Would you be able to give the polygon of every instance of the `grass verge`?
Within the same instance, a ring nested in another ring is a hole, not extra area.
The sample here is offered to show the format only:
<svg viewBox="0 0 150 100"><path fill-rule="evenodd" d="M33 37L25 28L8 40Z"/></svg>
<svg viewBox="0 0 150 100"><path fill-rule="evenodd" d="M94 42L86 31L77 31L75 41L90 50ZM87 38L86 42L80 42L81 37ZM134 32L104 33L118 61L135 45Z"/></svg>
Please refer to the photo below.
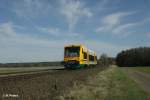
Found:
<svg viewBox="0 0 150 100"><path fill-rule="evenodd" d="M60 99L63 100L150 100L150 95L147 93L141 90L135 82L131 79L124 73L117 67L113 66L103 71L92 77L89 77L89 78L86 83L78 84L74 83L74 86L72 90L71 90L69 94L65 94L62 96L60 96Z"/></svg>
<svg viewBox="0 0 150 100"><path fill-rule="evenodd" d="M149 74L150 74L150 67L134 67L133 69L137 70L141 72L143 72Z"/></svg>

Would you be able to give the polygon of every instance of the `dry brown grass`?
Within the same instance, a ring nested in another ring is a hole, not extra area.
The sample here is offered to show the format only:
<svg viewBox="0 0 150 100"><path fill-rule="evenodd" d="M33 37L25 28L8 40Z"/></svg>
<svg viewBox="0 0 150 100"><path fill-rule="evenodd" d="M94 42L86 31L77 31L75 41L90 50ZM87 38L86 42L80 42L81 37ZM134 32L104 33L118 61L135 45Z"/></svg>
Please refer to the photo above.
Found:
<svg viewBox="0 0 150 100"><path fill-rule="evenodd" d="M109 68L108 69L103 71L92 77L89 77L88 81L85 83L77 85L78 84L74 84L74 88L71 90L69 94L66 94L60 97L61 99L62 100L148 100L150 99L150 95L149 95L140 89L135 82L128 77L118 68L114 66L113 66Z"/></svg>

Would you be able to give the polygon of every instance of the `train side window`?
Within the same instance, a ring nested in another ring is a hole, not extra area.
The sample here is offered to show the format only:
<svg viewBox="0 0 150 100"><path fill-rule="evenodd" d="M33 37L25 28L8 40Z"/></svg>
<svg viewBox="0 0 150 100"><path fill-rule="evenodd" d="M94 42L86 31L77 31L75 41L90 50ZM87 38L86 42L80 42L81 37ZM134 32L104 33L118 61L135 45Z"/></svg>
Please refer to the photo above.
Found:
<svg viewBox="0 0 150 100"><path fill-rule="evenodd" d="M85 52L83 52L84 56L84 59L87 59L87 53Z"/></svg>
<svg viewBox="0 0 150 100"><path fill-rule="evenodd" d="M89 59L90 61L94 61L94 56L90 55L89 54Z"/></svg>
<svg viewBox="0 0 150 100"><path fill-rule="evenodd" d="M94 61L94 56L92 56L92 61Z"/></svg>

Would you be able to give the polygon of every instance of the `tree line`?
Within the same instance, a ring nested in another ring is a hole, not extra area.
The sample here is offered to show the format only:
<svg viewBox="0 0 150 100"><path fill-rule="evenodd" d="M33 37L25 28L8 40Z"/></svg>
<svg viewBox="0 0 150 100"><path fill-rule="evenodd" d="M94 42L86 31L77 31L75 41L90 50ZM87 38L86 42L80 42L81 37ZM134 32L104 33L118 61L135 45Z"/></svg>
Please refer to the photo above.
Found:
<svg viewBox="0 0 150 100"><path fill-rule="evenodd" d="M122 51L119 53L118 54L116 58L116 64L121 67L125 66L129 66L127 67L132 66L130 67L134 66L132 67L137 66L150 66L150 47L140 47L138 48L134 48L123 51Z"/></svg>

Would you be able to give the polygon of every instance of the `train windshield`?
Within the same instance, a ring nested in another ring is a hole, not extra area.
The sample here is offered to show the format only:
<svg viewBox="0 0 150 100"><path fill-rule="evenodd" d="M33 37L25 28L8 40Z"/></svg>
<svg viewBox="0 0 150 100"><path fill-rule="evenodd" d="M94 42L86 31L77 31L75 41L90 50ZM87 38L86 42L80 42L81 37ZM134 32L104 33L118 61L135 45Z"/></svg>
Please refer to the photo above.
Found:
<svg viewBox="0 0 150 100"><path fill-rule="evenodd" d="M65 56L68 57L75 57L79 56L80 47L68 47L66 48L65 49Z"/></svg>

